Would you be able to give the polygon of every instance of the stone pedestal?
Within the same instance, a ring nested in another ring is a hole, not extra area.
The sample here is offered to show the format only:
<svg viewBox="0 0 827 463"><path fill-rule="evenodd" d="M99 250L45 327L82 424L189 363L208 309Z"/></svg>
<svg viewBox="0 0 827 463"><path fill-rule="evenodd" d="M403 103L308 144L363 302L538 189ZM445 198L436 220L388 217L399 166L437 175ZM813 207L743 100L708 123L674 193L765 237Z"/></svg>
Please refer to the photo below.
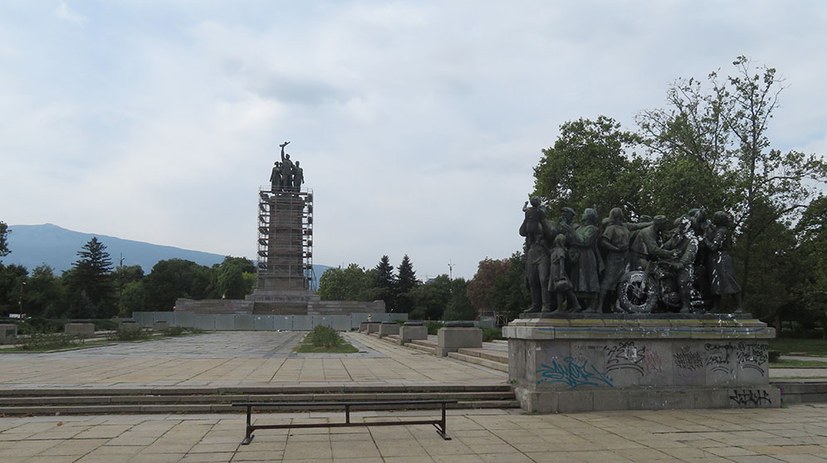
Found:
<svg viewBox="0 0 827 463"><path fill-rule="evenodd" d="M456 352L460 348L478 348L482 347L482 332L479 328L473 327L452 326L440 328L437 333L438 339L438 346L436 352L436 356L447 356L449 352Z"/></svg>
<svg viewBox="0 0 827 463"><path fill-rule="evenodd" d="M509 345L509 377L523 409L529 412L548 413L601 410L706 408L781 407L779 388L768 385L768 340L775 337L774 329L746 314L684 315L674 314L620 315L563 314L558 316L530 314L538 318L518 318L502 329Z"/></svg>
<svg viewBox="0 0 827 463"><path fill-rule="evenodd" d="M395 322L381 322L378 333L380 338L390 335L398 335L399 333L400 325Z"/></svg>
<svg viewBox="0 0 827 463"><path fill-rule="evenodd" d="M399 343L402 344L415 340L428 340L428 335L427 328L420 322L406 322L400 327L399 338Z"/></svg>

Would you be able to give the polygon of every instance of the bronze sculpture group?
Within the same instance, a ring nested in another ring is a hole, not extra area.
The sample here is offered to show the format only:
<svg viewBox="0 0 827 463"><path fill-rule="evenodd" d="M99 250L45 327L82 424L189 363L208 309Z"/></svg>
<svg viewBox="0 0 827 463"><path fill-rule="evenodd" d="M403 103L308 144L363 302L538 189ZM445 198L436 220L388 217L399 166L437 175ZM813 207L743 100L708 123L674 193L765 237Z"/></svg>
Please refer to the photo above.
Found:
<svg viewBox="0 0 827 463"><path fill-rule="evenodd" d="M304 182L303 171L298 160L294 163L290 158L290 155L285 153L285 147L291 142L287 141L279 145L281 149L281 161L276 161L272 169L270 179L272 193L289 192L298 192Z"/></svg>
<svg viewBox="0 0 827 463"><path fill-rule="evenodd" d="M642 216L637 222L626 222L621 208L613 208L606 219L601 222L595 209L589 207L583 211L580 224L574 223L575 211L567 207L562 208L559 220L552 220L538 197L532 197L523 207L524 219L518 233L525 238L526 282L531 294L532 306L528 311L560 313L569 312L602 313L608 312L645 313L658 311L688 313L719 312L722 295L732 295L735 299L736 312L740 310L740 289L737 282L731 257L727 251L730 236L731 218L726 212L720 211L708 218L705 209L694 209L670 223L665 216Z"/></svg>

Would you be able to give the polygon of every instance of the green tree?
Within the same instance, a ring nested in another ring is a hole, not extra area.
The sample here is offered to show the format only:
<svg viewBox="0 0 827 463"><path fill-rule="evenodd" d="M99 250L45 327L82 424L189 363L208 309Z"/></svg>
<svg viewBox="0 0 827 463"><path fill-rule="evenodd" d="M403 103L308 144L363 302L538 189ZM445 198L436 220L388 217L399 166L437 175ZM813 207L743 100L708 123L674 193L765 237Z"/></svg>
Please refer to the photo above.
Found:
<svg viewBox="0 0 827 463"><path fill-rule="evenodd" d="M827 197L822 196L813 201L804 212L796 227L796 235L799 243L795 259L797 269L791 273L798 280L794 292L800 295L801 306L789 307L788 312L798 309L804 313L783 313L784 318L795 320L810 320L814 324L821 324L823 336L827 337Z"/></svg>
<svg viewBox="0 0 827 463"><path fill-rule="evenodd" d="M394 267L390 264L388 255L383 255L374 270L375 276L375 280L374 285L376 289L375 299L385 301L387 312L394 312L396 308L396 278L394 274Z"/></svg>
<svg viewBox="0 0 827 463"><path fill-rule="evenodd" d="M112 273L113 268L110 256L105 246L94 236L77 254L79 258L73 265L68 282L68 287L70 302L70 316L77 318L107 318L117 314L115 286Z"/></svg>
<svg viewBox="0 0 827 463"><path fill-rule="evenodd" d="M525 271L526 259L523 253L517 252L506 260L507 264L505 271L496 276L493 282L493 290L490 299L490 304L496 309L495 314L498 323L505 323L518 317L531 303L530 295L526 283Z"/></svg>
<svg viewBox="0 0 827 463"><path fill-rule="evenodd" d="M451 281L450 290L451 294L443 315L443 320L476 320L479 314L472 304L467 294L468 282L462 278L457 278Z"/></svg>
<svg viewBox="0 0 827 463"><path fill-rule="evenodd" d="M146 300L146 308L150 310L167 311L174 309L176 299L180 298L201 299L208 297L210 284L210 269L191 261L183 259L169 259L157 262L149 274L143 280L143 287Z"/></svg>
<svg viewBox="0 0 827 463"><path fill-rule="evenodd" d="M26 315L33 317L40 317L59 318L64 316L67 310L65 289L61 282L60 278L55 275L53 269L47 265L40 265L33 270L31 275L28 279L25 290L24 299L24 304Z"/></svg>
<svg viewBox="0 0 827 463"><path fill-rule="evenodd" d="M322 300L367 301L373 300L374 288L374 277L372 271L368 271L354 263L350 263L345 269L337 268L329 269L322 274L319 281L319 295Z"/></svg>
<svg viewBox="0 0 827 463"><path fill-rule="evenodd" d="M442 319L443 313L450 302L452 286L451 281L447 275L440 275L435 278L415 287L408 292L411 298L413 307L409 314L412 319L427 320L438 320Z"/></svg>
<svg viewBox="0 0 827 463"><path fill-rule="evenodd" d="M737 149L732 151L736 181L734 194L742 200L735 207L736 221L741 227L739 245L744 247L742 262L744 286L748 285L753 257L764 233L778 220L796 220L812 199L819 183L827 182L827 167L820 158L795 151L784 153L771 147L767 134L769 123L778 104L778 96L784 88L776 76L776 69L765 66L753 69L750 60L740 55L733 63L736 68L736 74L719 82L716 72L711 75L716 95L724 102L722 117L737 141Z"/></svg>
<svg viewBox="0 0 827 463"><path fill-rule="evenodd" d="M243 299L246 295L251 293L253 288L252 283L256 280L249 278L245 278L245 274L251 274L255 275L256 271L255 265L248 259L241 257L235 257L227 256L220 265L214 266L213 271L215 278L215 290L213 293L214 297L230 299Z"/></svg>
<svg viewBox="0 0 827 463"><path fill-rule="evenodd" d="M25 293L25 287L27 283L28 271L25 267L16 264L8 265L4 265L0 262L0 314L17 313L21 308L22 297ZM26 310L24 306L22 310Z"/></svg>
<svg viewBox="0 0 827 463"><path fill-rule="evenodd" d="M7 237L9 232L8 227L6 223L0 220L0 258L1 258L7 255L11 252L8 247Z"/></svg>
<svg viewBox="0 0 827 463"><path fill-rule="evenodd" d="M647 168L646 163L629 151L639 143L639 137L631 132L621 130L620 124L608 117L601 116L596 120L581 119L561 124L559 136L552 147L543 150L541 158L534 170L535 183L533 194L545 198L552 211L559 211L561 207L567 206L580 210L589 207L596 207L599 212L605 214L613 207L623 207L633 212L639 208L641 185L641 172Z"/></svg>
<svg viewBox="0 0 827 463"><path fill-rule="evenodd" d="M127 286L133 283L140 282L144 277L144 273L143 268L139 265L132 265L128 266L120 265L115 268L113 276L117 290L118 304L117 304L119 316L127 316L131 314L131 310L128 310L125 303L125 296L124 296Z"/></svg>
<svg viewBox="0 0 827 463"><path fill-rule="evenodd" d="M120 296L120 315L126 317L131 316L133 312L149 310L147 293L145 289L145 285L143 280L138 281L131 281L125 285Z"/></svg>
<svg viewBox="0 0 827 463"><path fill-rule="evenodd" d="M478 268L473 278L467 285L467 295L479 317L494 317L499 308L493 305L493 297L495 281L502 275L506 273L510 267L510 262L506 259L493 260L495 259L486 258L478 263ZM524 281L520 286L525 286Z"/></svg>
<svg viewBox="0 0 827 463"><path fill-rule="evenodd" d="M397 280L396 291L397 297L395 307L396 312L409 313L413 308L414 300L414 296L411 292L422 283L417 278L409 257L406 253L397 269Z"/></svg>

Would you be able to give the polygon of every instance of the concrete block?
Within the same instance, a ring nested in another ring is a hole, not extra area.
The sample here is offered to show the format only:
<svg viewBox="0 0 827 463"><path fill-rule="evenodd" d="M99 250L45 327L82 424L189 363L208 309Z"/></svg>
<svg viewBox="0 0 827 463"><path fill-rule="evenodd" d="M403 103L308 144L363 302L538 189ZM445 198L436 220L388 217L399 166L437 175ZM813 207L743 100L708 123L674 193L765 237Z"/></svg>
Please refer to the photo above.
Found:
<svg viewBox="0 0 827 463"><path fill-rule="evenodd" d="M138 331L142 328L140 326L137 322L131 321L125 321L120 324L119 329L128 332Z"/></svg>
<svg viewBox="0 0 827 463"><path fill-rule="evenodd" d="M367 325L367 334L376 333L378 333L381 325L381 322L368 322Z"/></svg>
<svg viewBox="0 0 827 463"><path fill-rule="evenodd" d="M448 352L455 352L460 348L482 348L482 330L474 327L443 327L438 330L438 346L436 356L447 356Z"/></svg>
<svg viewBox="0 0 827 463"><path fill-rule="evenodd" d="M421 324L405 323L400 328L399 335L399 343L402 344L415 340L424 340L428 339L427 328Z"/></svg>
<svg viewBox="0 0 827 463"><path fill-rule="evenodd" d="M65 324L64 328L64 332L66 335L84 337L90 337L94 335L95 328L93 323L81 323L71 322Z"/></svg>
<svg viewBox="0 0 827 463"><path fill-rule="evenodd" d="M152 329L155 331L163 331L169 328L168 322L164 321L154 321Z"/></svg>
<svg viewBox="0 0 827 463"><path fill-rule="evenodd" d="M17 325L12 323L7 324L0 324L0 344L8 344L16 342L17 334Z"/></svg>
<svg viewBox="0 0 827 463"><path fill-rule="evenodd" d="M384 322L380 324L378 333L380 338L390 335L399 335L400 326L397 322Z"/></svg>

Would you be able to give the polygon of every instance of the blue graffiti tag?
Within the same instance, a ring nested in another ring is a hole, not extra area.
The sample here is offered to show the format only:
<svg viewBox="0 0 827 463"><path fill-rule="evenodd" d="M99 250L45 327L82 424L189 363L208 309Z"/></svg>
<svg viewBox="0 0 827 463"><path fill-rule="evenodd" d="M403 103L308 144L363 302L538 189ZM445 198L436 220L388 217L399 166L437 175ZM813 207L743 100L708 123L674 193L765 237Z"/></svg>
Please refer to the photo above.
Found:
<svg viewBox="0 0 827 463"><path fill-rule="evenodd" d="M574 390L576 387L588 385L593 386L606 386L613 387L613 381L607 374L599 372L593 365L587 365L587 361L583 360L579 362L571 357L565 357L562 364L558 363L556 358L552 360L551 365L541 364L541 368L537 370L537 374L542 378L536 384L547 383L564 383Z"/></svg>

